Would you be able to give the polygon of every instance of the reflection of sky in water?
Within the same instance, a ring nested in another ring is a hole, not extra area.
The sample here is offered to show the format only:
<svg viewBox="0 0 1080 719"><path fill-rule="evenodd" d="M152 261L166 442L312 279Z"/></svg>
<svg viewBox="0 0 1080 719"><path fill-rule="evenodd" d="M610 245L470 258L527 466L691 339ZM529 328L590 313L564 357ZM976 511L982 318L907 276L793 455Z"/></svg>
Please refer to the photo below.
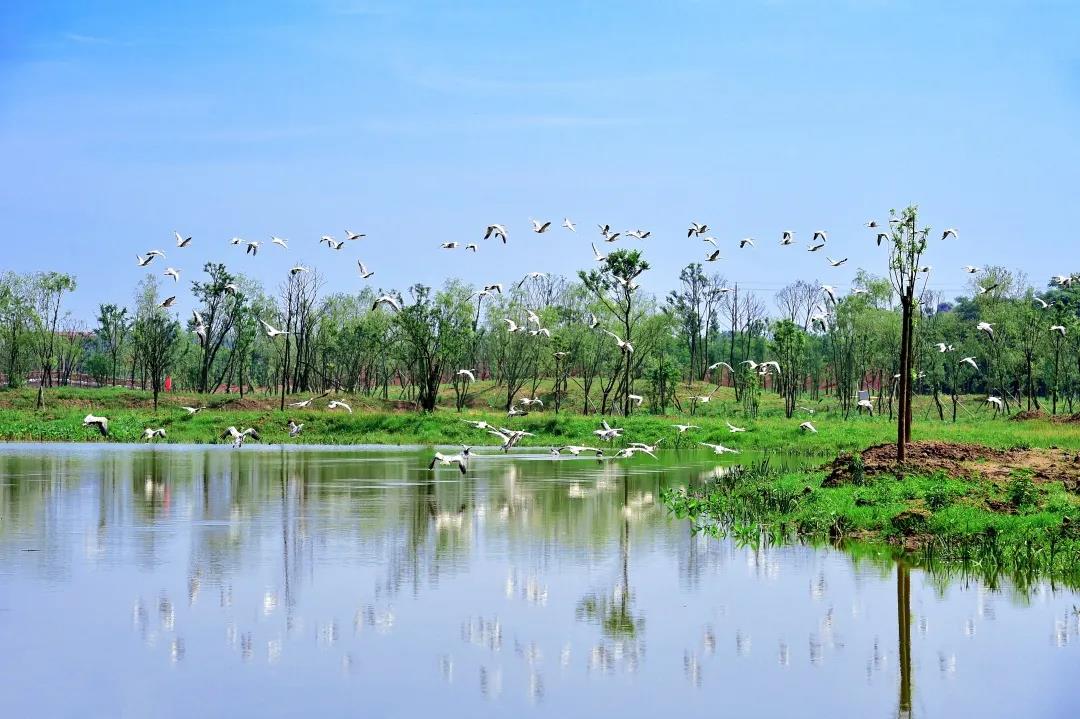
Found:
<svg viewBox="0 0 1080 719"><path fill-rule="evenodd" d="M807 707L828 707L832 716L877 716L898 712L910 697L912 715L1063 715L1080 697L1073 678L1080 663L1080 596L1039 584L1027 595L966 580L943 581L910 571L908 655L901 651L896 567L806 547L747 548L697 534L667 515L658 497L664 488L715 477L727 467L706 454L669 455L663 462L481 458L464 480L451 470L428 474L421 455L399 450L376 453L138 449L64 447L42 457L38 449L13 447L0 460L0 633L6 640L0 666L10 715L293 716L299 714L492 716L523 708L554 715L648 715L677 710L805 714Z"/></svg>

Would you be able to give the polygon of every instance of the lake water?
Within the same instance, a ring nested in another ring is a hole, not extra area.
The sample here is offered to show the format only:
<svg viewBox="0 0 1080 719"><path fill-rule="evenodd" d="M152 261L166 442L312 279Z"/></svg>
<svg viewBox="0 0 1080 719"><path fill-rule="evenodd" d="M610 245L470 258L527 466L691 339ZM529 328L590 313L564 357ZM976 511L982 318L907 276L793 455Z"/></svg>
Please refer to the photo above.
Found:
<svg viewBox="0 0 1080 719"><path fill-rule="evenodd" d="M1080 710L1080 595L1045 584L1019 591L1007 585L992 589L973 579L945 580L886 561L857 561L842 551L801 546L755 549L691 533L688 523L671 517L659 502L661 488L706 481L721 463L698 452L604 463L588 459L550 461L544 454L478 457L464 478L453 468L427 471L428 452L387 448L340 450L320 449L7 445L0 448L0 705L9 717L395 717L752 715L853 717L1076 716Z"/></svg>

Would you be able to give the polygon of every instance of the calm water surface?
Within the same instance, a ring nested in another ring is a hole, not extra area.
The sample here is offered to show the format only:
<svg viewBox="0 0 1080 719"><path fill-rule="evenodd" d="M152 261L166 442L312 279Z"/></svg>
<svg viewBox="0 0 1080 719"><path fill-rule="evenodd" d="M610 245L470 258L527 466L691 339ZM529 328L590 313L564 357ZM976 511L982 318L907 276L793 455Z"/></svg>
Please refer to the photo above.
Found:
<svg viewBox="0 0 1080 719"><path fill-rule="evenodd" d="M658 503L661 488L708 481L719 462L699 452L601 465L591 459L550 461L543 455L480 458L463 479L455 470L426 471L427 452L381 448L359 450L8 445L0 448L0 707L11 717L464 716L667 716L674 712L716 716L1077 716L1080 711L1080 595L1050 586L989 588L974 579L939 579L886 562L857 561L843 551L797 546L755 549L693 534Z"/></svg>

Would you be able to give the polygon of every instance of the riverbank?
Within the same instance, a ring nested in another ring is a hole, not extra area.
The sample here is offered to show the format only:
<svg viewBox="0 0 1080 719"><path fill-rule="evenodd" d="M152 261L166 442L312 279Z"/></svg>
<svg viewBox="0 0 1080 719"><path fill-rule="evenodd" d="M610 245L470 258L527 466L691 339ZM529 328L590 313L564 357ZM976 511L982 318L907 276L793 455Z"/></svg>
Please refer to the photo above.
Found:
<svg viewBox="0 0 1080 719"><path fill-rule="evenodd" d="M1009 474L981 472L977 463L950 474L945 471L927 472L917 464L909 466L910 472L900 475L894 471L867 471L859 453L813 472L779 473L765 465L718 473L703 486L666 490L661 499L676 516L691 520L698 529L720 536L730 535L748 540L826 542L837 545L889 545L911 563L966 568L983 576L1004 572L1012 577L1053 578L1080 587L1080 497L1069 481L1049 480L1018 462ZM1017 456L1047 456L1064 466L1076 463L1073 451L1012 451ZM855 466L838 481L836 467L842 463Z"/></svg>
<svg viewBox="0 0 1080 719"><path fill-rule="evenodd" d="M148 393L134 390L57 388L47 391L45 409L35 410L32 390L0 391L0 441L139 442L146 427L165 428L166 438L157 442L204 444L227 442L220 436L228 426L256 428L264 443L473 445L496 444L499 439L462 421L480 421L533 433L521 441L522 446L577 444L604 446L593 434L604 417L539 411L515 418L498 411L440 409L433 413L371 406L367 398L333 397L349 403L355 411L325 409L330 397L317 402L318 408L279 410L271 398L232 395L164 397L155 413ZM697 446L697 442L721 443L737 450L765 450L827 456L889 442L895 435L895 426L888 418L854 415L846 419L826 404L812 414L803 412L790 419L770 407L751 420L733 403L720 402L698 416L634 414L630 417L605 417L609 423L626 431L610 445L619 448L629 442L662 442L661 448ZM925 419L913 424L914 439L979 444L998 449L1032 447L1080 450L1080 423L1055 422L1045 417L1019 422L978 413L954 423ZM89 413L109 418L109 438L102 437L95 428L82 427L82 419ZM305 425L299 437L289 438L288 420ZM682 435L672 425L678 423L698 426ZM818 432L806 432L798 425L810 420ZM181 405L207 408L191 416ZM728 422L747 431L731 433Z"/></svg>

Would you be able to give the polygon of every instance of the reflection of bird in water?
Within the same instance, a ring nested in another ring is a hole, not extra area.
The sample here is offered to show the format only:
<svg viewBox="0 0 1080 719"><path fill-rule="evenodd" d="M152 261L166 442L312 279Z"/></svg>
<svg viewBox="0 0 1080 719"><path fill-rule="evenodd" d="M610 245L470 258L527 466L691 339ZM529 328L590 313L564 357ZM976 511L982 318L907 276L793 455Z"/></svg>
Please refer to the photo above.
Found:
<svg viewBox="0 0 1080 719"><path fill-rule="evenodd" d="M175 609L171 601L166 597L162 597L159 601L159 618L162 628L167 631L172 631L175 627Z"/></svg>
<svg viewBox="0 0 1080 719"><path fill-rule="evenodd" d="M819 600L823 598L827 589L827 584L824 572L820 572L815 581L812 581L810 587L810 597L815 600Z"/></svg>
<svg viewBox="0 0 1080 719"><path fill-rule="evenodd" d="M749 654L752 646L752 641L750 635L743 634L742 630L736 630L736 651L737 655L742 656Z"/></svg>
<svg viewBox="0 0 1080 719"><path fill-rule="evenodd" d="M822 644L814 634L809 635L809 654L811 665L817 665L821 662L823 653L822 650ZM877 646L875 642L875 655L877 652Z"/></svg>
<svg viewBox="0 0 1080 719"><path fill-rule="evenodd" d="M454 662L452 656L444 654L440 658L440 670L444 681L448 683L453 683L453 678Z"/></svg>
<svg viewBox="0 0 1080 719"><path fill-rule="evenodd" d="M706 625L703 635L703 649L705 656L710 656L715 653L716 645L716 637L712 625Z"/></svg>
<svg viewBox="0 0 1080 719"><path fill-rule="evenodd" d="M790 665L790 652L787 643L781 640L779 644L778 655L778 664L785 667Z"/></svg>
<svg viewBox="0 0 1080 719"><path fill-rule="evenodd" d="M530 673L530 677L528 691L528 696L533 703L538 703L543 699L544 693L544 686L542 676L535 671Z"/></svg>
<svg viewBox="0 0 1080 719"><path fill-rule="evenodd" d="M684 673L690 683L696 687L700 687L702 683L701 667L698 658L688 651L685 651L683 661L684 669Z"/></svg>
<svg viewBox="0 0 1080 719"><path fill-rule="evenodd" d="M535 642L531 642L526 646L515 640L515 653L527 663L532 665L542 661L542 652Z"/></svg>
<svg viewBox="0 0 1080 719"><path fill-rule="evenodd" d="M955 673L957 666L957 658L955 654L946 655L945 653L939 651L938 657L940 673L944 676Z"/></svg>
<svg viewBox="0 0 1080 719"><path fill-rule="evenodd" d="M479 672L481 694L488 699L496 699L502 694L502 675L501 668L496 668L490 671L486 667L481 666Z"/></svg>

